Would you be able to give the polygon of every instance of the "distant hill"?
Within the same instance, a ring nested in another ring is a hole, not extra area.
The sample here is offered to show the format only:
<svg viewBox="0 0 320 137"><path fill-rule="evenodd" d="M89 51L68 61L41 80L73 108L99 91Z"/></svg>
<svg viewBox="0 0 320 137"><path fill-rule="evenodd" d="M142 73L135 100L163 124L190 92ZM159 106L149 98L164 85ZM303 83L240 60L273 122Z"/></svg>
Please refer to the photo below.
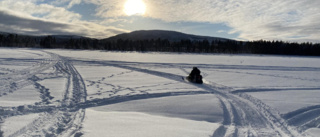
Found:
<svg viewBox="0 0 320 137"><path fill-rule="evenodd" d="M161 39L166 39L172 42L174 41L189 40L193 41L194 40L201 40L199 41L205 40L212 41L217 40L224 41L231 40L229 39L217 37L201 36L189 34L181 33L181 32L162 30L140 30L138 31L134 31L129 33L125 33L119 34L118 35L103 39L100 40L105 41L115 41L119 39L127 40L125 39L127 39L135 41L136 40L149 40L153 39L155 40L160 38ZM52 37L53 37L58 41L66 41L70 39L81 39L79 38L86 39L93 39L87 37L72 35L48 35ZM46 36L41 36L27 35L11 33L4 32L0 32L0 34L6 36L10 34L17 35L21 37L30 37L38 39L39 38L48 37Z"/></svg>
<svg viewBox="0 0 320 137"><path fill-rule="evenodd" d="M43 38L49 36L56 38L58 40L65 41L71 39L78 39L82 38L86 39L90 39L91 38L81 36L73 35L32 35L20 34L14 33L4 32L0 32L0 36L1 35L7 36L11 34L12 35L18 35L20 37L27 37L39 39L39 38Z"/></svg>
<svg viewBox="0 0 320 137"><path fill-rule="evenodd" d="M179 32L174 31L158 30L141 30L139 31L134 31L130 33L125 33L114 36L102 40L111 41L115 41L119 39L127 40L125 39L127 39L135 41L136 40L142 40L161 39L166 39L170 41L174 41L189 40L193 41L194 40L206 40L211 41L216 40L225 41L230 39L216 37L202 36L187 34Z"/></svg>

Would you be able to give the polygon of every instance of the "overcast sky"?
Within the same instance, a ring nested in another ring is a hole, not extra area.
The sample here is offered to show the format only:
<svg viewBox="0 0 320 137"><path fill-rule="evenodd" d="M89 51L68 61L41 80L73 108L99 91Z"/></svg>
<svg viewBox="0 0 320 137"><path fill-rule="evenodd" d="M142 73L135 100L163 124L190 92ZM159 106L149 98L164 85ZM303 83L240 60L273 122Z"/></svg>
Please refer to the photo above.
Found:
<svg viewBox="0 0 320 137"><path fill-rule="evenodd" d="M320 0L129 0L135 3L143 2L145 6L144 13L129 15L126 11L125 6L128 0L4 0L0 0L0 31L37 35L65 34L70 35L78 35L96 38L106 38L120 33L129 32L136 30L152 30L157 29L178 31L191 34L220 37L242 40L258 40L262 39L271 40L298 41L320 42ZM142 7L138 5L129 6L129 7L136 7L141 13Z"/></svg>

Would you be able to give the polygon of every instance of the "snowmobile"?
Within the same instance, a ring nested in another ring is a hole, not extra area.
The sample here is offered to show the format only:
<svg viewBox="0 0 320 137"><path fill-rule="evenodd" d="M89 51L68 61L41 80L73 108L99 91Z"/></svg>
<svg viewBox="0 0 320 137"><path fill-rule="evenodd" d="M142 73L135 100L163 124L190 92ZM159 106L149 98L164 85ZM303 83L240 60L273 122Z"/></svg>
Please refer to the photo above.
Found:
<svg viewBox="0 0 320 137"><path fill-rule="evenodd" d="M202 76L200 75L196 76L192 79L190 76L185 77L187 78L185 79L190 82L199 84L203 84Z"/></svg>

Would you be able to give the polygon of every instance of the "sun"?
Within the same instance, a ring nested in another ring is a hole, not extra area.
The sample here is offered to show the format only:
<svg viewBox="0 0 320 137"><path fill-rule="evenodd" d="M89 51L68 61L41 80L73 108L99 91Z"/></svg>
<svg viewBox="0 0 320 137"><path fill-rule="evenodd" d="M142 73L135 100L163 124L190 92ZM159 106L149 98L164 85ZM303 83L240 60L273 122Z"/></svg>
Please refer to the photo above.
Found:
<svg viewBox="0 0 320 137"><path fill-rule="evenodd" d="M127 0L127 1L124 6L124 11L128 16L137 15L144 15L146 10L146 6L144 2L141 0Z"/></svg>

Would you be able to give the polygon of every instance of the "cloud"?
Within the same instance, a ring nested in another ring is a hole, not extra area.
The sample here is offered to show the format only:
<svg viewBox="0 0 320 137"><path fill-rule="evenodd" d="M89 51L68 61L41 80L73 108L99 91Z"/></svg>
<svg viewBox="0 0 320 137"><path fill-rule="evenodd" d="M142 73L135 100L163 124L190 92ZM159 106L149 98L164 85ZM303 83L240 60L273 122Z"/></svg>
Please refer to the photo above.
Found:
<svg viewBox="0 0 320 137"><path fill-rule="evenodd" d="M32 30L40 30L46 32L54 32L54 30L57 31L63 28L67 28L68 26L68 25L60 23L47 22L43 20L38 20L34 18L25 18L21 16L17 16L13 13L9 11L0 10L0 17L2 20L0 23L1 25L6 26L7 29L11 28L12 29L20 29L22 28Z"/></svg>
<svg viewBox="0 0 320 137"><path fill-rule="evenodd" d="M25 0L27 1L20 0L14 0L16 1L10 0L4 0L0 2L0 9L6 10L10 10L18 14L30 17L37 17L50 20L61 21L68 22L80 20L81 16L80 14L74 13L69 11L64 8L60 7L56 7L48 4L36 4L37 0Z"/></svg>
<svg viewBox="0 0 320 137"><path fill-rule="evenodd" d="M226 33L226 30L219 30L216 32L221 33Z"/></svg>
<svg viewBox="0 0 320 137"><path fill-rule="evenodd" d="M0 2L0 31L9 32L13 32L25 34L42 35L57 35L61 34L66 35L78 35L96 38L104 38L128 31L118 28L100 25L93 22L83 21L80 19L81 15L67 11L66 9L59 7L55 7L51 5L45 4L37 4L31 2L37 2L36 0L32 1L23 1L26 4L22 4L22 1L16 1L7 0Z"/></svg>
<svg viewBox="0 0 320 137"><path fill-rule="evenodd" d="M320 8L318 8L320 1L316 0L301 1L297 0L266 0L262 1L252 0L184 0L143 0L147 6L145 18L150 18L167 22L193 22L217 24L224 24L232 29L227 34L239 34L237 39L252 40L266 39L269 40L279 40L302 41L320 42ZM116 33L128 31L113 27L108 27L108 24L120 24L128 21L123 10L126 0L59 0L47 2L40 0L1 0L0 7L2 16L15 17L17 21L23 19L30 23L36 22L38 24L42 24L45 26L34 27L27 23L21 23L17 22L13 25L8 24L8 21L0 20L0 31L14 27L26 30L36 30L40 33L42 28L46 34L52 32L56 33L61 32L65 29L67 33L86 34L85 36L99 37L99 35L109 36ZM82 20L80 14L69 11L69 8L82 3L89 3L97 5L95 16L102 19L89 22ZM46 24L52 25L55 29L49 30L45 28Z"/></svg>
<svg viewBox="0 0 320 137"><path fill-rule="evenodd" d="M318 8L320 1L316 0L301 1L297 0L266 0L262 1L252 0L200 0L163 0L159 1L155 0L144 0L147 6L146 17L162 20L166 22L202 22L215 24L218 23L222 23L227 25L233 29L228 33L239 33L239 39L253 40L264 39L274 40L272 39L283 40L303 41L305 40L319 42L320 30L318 26L320 26L320 8ZM97 10L97 16L108 18L123 16L123 7L125 0L85 0L100 6Z"/></svg>
<svg viewBox="0 0 320 137"><path fill-rule="evenodd" d="M1 31L10 32L18 32L23 34L42 35L75 35L86 36L96 38L105 38L121 33L126 32L128 31L120 29L113 27L107 27L93 23L89 22L79 22L76 24L57 22L49 21L33 18L27 18L15 15L9 11L0 10L0 17L2 20L0 24Z"/></svg>
<svg viewBox="0 0 320 137"><path fill-rule="evenodd" d="M308 39L314 41L319 41L318 37L320 36L319 29L320 24L319 22L320 18L318 5L320 5L320 1L314 0L305 1L287 0L266 0L264 1L248 0L239 1L235 0L214 0L216 1L208 0L201 1L191 0L187 0L171 1L169 0L155 1L150 0L146 2L149 5L150 11L148 11L148 16L154 18L161 19L168 22L187 21L207 22L214 23L224 23L234 29L230 32L240 34L239 38L251 40L262 39L281 39L285 40L288 39L293 40L289 37L304 35L304 38L296 38L297 41Z"/></svg>
<svg viewBox="0 0 320 137"><path fill-rule="evenodd" d="M82 3L82 0L57 0L49 2L54 5L67 5L66 8L68 8L68 9L73 7L75 5Z"/></svg>

